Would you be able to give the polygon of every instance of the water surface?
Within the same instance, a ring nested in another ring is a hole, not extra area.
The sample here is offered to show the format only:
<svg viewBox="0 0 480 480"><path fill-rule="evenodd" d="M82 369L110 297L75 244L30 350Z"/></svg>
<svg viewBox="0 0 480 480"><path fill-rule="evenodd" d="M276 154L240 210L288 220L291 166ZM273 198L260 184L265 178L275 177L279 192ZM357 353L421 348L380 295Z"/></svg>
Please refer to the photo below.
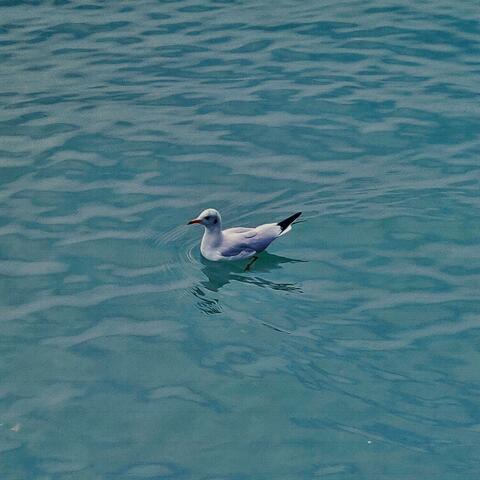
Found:
<svg viewBox="0 0 480 480"><path fill-rule="evenodd" d="M478 88L480 84L478 4L472 1L232 2L187 0L175 2L0 2L0 320L0 441L2 479L88 480L130 478L255 480L434 478L438 480L477 479L480 466L480 300L479 197L480 113ZM302 209L306 221L273 245L248 273L239 265L210 264L199 257L200 229L184 225L206 206L220 209L227 227L271 222Z"/></svg>

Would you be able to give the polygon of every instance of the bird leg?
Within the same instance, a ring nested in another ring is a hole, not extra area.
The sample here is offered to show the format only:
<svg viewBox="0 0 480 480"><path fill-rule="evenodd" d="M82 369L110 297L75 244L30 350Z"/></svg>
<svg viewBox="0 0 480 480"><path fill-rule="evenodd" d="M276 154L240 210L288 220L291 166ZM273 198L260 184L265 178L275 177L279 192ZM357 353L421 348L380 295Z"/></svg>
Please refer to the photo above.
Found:
<svg viewBox="0 0 480 480"><path fill-rule="evenodd" d="M250 271L251 267L259 257L255 255L256 256L253 256L251 260L246 266L244 270L245 271Z"/></svg>

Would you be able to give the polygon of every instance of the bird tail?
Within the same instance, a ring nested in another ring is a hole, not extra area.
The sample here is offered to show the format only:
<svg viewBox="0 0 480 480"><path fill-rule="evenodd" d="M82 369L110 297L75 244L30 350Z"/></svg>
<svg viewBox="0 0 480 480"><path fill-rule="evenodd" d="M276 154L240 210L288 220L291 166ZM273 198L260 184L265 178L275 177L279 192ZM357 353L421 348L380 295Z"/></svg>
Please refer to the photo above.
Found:
<svg viewBox="0 0 480 480"><path fill-rule="evenodd" d="M303 213L301 212L297 212L289 217L277 223L277 224L280 228L282 232L282 234L287 233L291 228L291 224Z"/></svg>

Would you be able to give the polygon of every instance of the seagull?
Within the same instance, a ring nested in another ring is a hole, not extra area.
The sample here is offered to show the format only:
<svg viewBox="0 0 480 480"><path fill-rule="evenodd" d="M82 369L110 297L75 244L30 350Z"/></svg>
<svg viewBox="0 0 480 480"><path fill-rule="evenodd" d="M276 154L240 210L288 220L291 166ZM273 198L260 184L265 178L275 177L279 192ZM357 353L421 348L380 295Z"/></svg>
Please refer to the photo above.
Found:
<svg viewBox="0 0 480 480"><path fill-rule="evenodd" d="M289 232L292 228L293 222L300 216L302 212L298 212L283 220L277 223L264 224L254 228L242 227L236 227L222 230L222 222L220 213L216 210L212 208L208 208L200 213L198 217L188 222L188 225L195 224L203 225L205 229L201 244L201 252L202 256L211 261L229 261L242 260L251 258L252 260L244 270L249 270L251 266L257 259L257 254L264 250L276 239Z"/></svg>

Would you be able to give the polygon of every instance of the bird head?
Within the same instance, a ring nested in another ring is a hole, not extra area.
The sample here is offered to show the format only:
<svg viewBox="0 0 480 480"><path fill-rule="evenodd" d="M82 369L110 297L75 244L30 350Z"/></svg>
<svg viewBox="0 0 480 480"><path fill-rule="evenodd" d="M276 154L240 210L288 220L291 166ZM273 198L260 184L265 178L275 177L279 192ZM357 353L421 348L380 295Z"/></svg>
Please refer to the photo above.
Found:
<svg viewBox="0 0 480 480"><path fill-rule="evenodd" d="M221 225L221 217L219 212L214 209L210 208L201 212L198 217L188 222L188 225L195 224L199 224L203 225L207 228L217 227Z"/></svg>

